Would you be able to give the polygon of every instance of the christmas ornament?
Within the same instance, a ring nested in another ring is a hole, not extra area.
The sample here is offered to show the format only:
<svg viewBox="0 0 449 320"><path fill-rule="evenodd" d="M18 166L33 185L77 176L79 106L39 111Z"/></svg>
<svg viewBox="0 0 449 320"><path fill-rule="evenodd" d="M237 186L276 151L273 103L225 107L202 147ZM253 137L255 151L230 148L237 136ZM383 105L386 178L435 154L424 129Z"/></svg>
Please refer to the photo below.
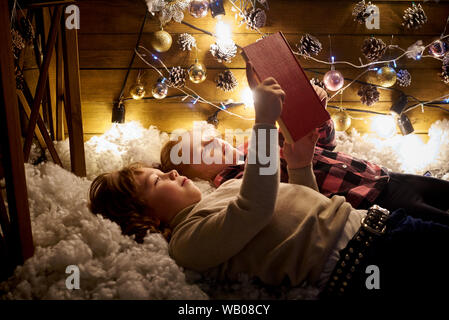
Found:
<svg viewBox="0 0 449 320"><path fill-rule="evenodd" d="M189 11L192 16L196 18L200 18L206 16L208 12L209 4L210 3L206 0L193 0L190 4Z"/></svg>
<svg viewBox="0 0 449 320"><path fill-rule="evenodd" d="M414 44L407 48L407 57L415 60L419 60L420 59L425 48L423 45L423 44L422 40L418 40L418 41L414 43Z"/></svg>
<svg viewBox="0 0 449 320"><path fill-rule="evenodd" d="M195 62L189 68L188 72L190 80L194 83L199 83L203 82L206 78L207 72L206 68L203 64L198 62L198 59L195 59Z"/></svg>
<svg viewBox="0 0 449 320"><path fill-rule="evenodd" d="M367 7L372 5L370 1L366 5L364 0L363 0L359 2L358 2L354 8L352 14L355 17L354 20L361 24L365 23L366 21L374 12L372 9L370 13L366 10L369 8Z"/></svg>
<svg viewBox="0 0 449 320"><path fill-rule="evenodd" d="M178 43L183 51L187 51L185 50L191 51L192 49L193 48L197 46L196 43L196 39L191 35L187 33L181 33L178 39Z"/></svg>
<svg viewBox="0 0 449 320"><path fill-rule="evenodd" d="M154 49L155 50L159 52L165 52L169 50L171 46L172 42L172 38L170 34L162 29L153 33L151 41L151 45Z"/></svg>
<svg viewBox="0 0 449 320"><path fill-rule="evenodd" d="M430 45L429 50L435 57L441 57L445 55L447 48L447 47L446 43L440 40L436 40Z"/></svg>
<svg viewBox="0 0 449 320"><path fill-rule="evenodd" d="M13 54L15 59L18 59L20 54L21 50L25 48L25 43L23 38L17 30L13 28L14 29L11 29L12 44L12 48Z"/></svg>
<svg viewBox="0 0 449 320"><path fill-rule="evenodd" d="M365 39L363 44L362 47L362 51L366 58L370 61L374 61L379 59L384 54L386 49L386 44L380 39L376 39L378 38L370 37L372 38Z"/></svg>
<svg viewBox="0 0 449 320"><path fill-rule="evenodd" d="M358 94L361 98L361 102L369 107L379 101L379 98L380 94L378 91L376 86L369 84L368 85L364 85L358 90Z"/></svg>
<svg viewBox="0 0 449 320"><path fill-rule="evenodd" d="M385 87L389 87L393 86L396 82L397 78L397 75L394 69L388 66L384 66L377 71L377 76L378 82L381 86Z"/></svg>
<svg viewBox="0 0 449 320"><path fill-rule="evenodd" d="M176 88L181 88L185 86L185 84L187 76L187 72L180 66L176 67L171 67L167 83L168 86Z"/></svg>
<svg viewBox="0 0 449 320"><path fill-rule="evenodd" d="M264 10L260 8L256 8L249 11L245 11L243 15L243 19L241 23L246 23L247 27L248 28L253 29L253 30L261 28L265 26L267 17L265 12Z"/></svg>
<svg viewBox="0 0 449 320"><path fill-rule="evenodd" d="M335 126L335 130L340 131L345 131L350 127L351 123L351 119L346 111L340 110L332 115L331 118L333 121Z"/></svg>
<svg viewBox="0 0 449 320"><path fill-rule="evenodd" d="M238 84L237 80L232 72L228 69L221 73L217 74L215 81L217 87L226 92L232 91L236 88Z"/></svg>
<svg viewBox="0 0 449 320"><path fill-rule="evenodd" d="M167 81L167 79L162 77L157 80L157 82L153 85L152 92L152 96L157 99L164 99L167 95L168 91L168 87L166 83Z"/></svg>
<svg viewBox="0 0 449 320"><path fill-rule="evenodd" d="M315 37L309 34L305 34L307 35L302 36L299 44L296 45L300 53L301 54L307 56L313 55L317 55L322 49L322 45L319 40Z"/></svg>
<svg viewBox="0 0 449 320"><path fill-rule="evenodd" d="M31 22L27 18L23 17L20 20L20 31L22 36L25 40L27 43L31 44L34 39L35 36L34 29Z"/></svg>
<svg viewBox="0 0 449 320"><path fill-rule="evenodd" d="M342 88L344 84L344 80L343 76L340 71L334 70L332 67L332 70L328 71L324 76L323 81L327 89L331 91L337 91Z"/></svg>
<svg viewBox="0 0 449 320"><path fill-rule="evenodd" d="M427 17L421 5L421 4L416 5L413 2L412 7L407 8L404 12L403 19L404 20L402 24L405 27L409 29L416 29L421 28L423 24L427 23Z"/></svg>
<svg viewBox="0 0 449 320"><path fill-rule="evenodd" d="M234 42L231 40L232 41L228 41L224 42L218 41L210 46L210 51L212 55L216 58L219 63L223 62L227 63L231 62L231 59L235 56L237 52L237 48Z"/></svg>
<svg viewBox="0 0 449 320"><path fill-rule="evenodd" d="M398 84L402 87L406 87L410 86L411 82L411 76L407 69L402 69L397 72L397 80Z"/></svg>
<svg viewBox="0 0 449 320"><path fill-rule="evenodd" d="M131 95L133 99L138 100L142 99L145 95L145 88L143 84L141 82L139 78L136 83L131 87L130 91L130 95Z"/></svg>
<svg viewBox="0 0 449 320"><path fill-rule="evenodd" d="M184 11L189 7L191 0L166 0L158 11L159 11L159 19L162 25L165 25L172 20L173 20L179 23L184 19ZM147 3L148 6L148 0Z"/></svg>

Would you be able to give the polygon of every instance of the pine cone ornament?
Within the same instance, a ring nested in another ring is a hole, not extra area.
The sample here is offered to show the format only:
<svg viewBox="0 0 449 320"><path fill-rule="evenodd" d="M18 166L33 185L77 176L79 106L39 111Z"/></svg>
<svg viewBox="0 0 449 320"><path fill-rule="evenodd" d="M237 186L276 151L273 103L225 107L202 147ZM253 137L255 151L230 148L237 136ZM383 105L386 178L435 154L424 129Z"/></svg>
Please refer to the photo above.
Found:
<svg viewBox="0 0 449 320"><path fill-rule="evenodd" d="M386 44L380 39L379 39L372 37L371 38L365 39L362 47L362 51L365 56L368 60L373 61L377 60L381 57L382 57L385 52L386 48Z"/></svg>
<svg viewBox="0 0 449 320"><path fill-rule="evenodd" d="M180 66L176 67L172 67L169 75L167 85L171 87L177 88L181 88L185 86L186 81L187 77L187 72Z"/></svg>
<svg viewBox="0 0 449 320"><path fill-rule="evenodd" d="M313 55L317 55L322 49L322 45L319 40L315 37L309 34L305 34L307 35L302 36L299 44L296 45L300 53L301 54L307 56Z"/></svg>
<svg viewBox="0 0 449 320"><path fill-rule="evenodd" d="M403 20L404 20L402 24L403 26L409 29L416 29L421 28L423 24L427 23L427 17L421 5L421 4L416 5L413 2L412 7L407 8L404 12Z"/></svg>
<svg viewBox="0 0 449 320"><path fill-rule="evenodd" d="M237 48L234 42L230 42L228 43L216 43L211 45L210 50L211 54L216 58L219 63L224 62L229 63L236 54L237 52Z"/></svg>
<svg viewBox="0 0 449 320"><path fill-rule="evenodd" d="M379 97L380 95L378 91L376 86L369 84L368 85L364 85L359 89L358 94L361 98L361 102L366 105L370 106L379 101Z"/></svg>
<svg viewBox="0 0 449 320"><path fill-rule="evenodd" d="M324 89L325 91L326 89L324 82L318 79L314 78L313 77L310 81L311 84L314 85L318 86Z"/></svg>
<svg viewBox="0 0 449 320"><path fill-rule="evenodd" d="M257 29L261 28L265 26L267 17L265 12L262 8L257 8L250 11L245 11L244 18L244 20L249 28L254 30Z"/></svg>
<svg viewBox="0 0 449 320"><path fill-rule="evenodd" d="M13 54L15 59L18 59L20 54L21 50L25 48L25 43L23 38L17 30L13 28L12 30L11 28L12 44L12 48Z"/></svg>
<svg viewBox="0 0 449 320"><path fill-rule="evenodd" d="M22 36L26 41L26 42L30 44L34 40L35 34L32 24L29 19L22 17L20 20L20 31Z"/></svg>
<svg viewBox="0 0 449 320"><path fill-rule="evenodd" d="M370 1L366 5L364 0L363 0L359 2L358 2L354 8L352 14L353 17L354 15L354 21L356 21L361 24L365 23L368 18L370 17L373 12L368 12L366 11L368 7L372 5Z"/></svg>
<svg viewBox="0 0 449 320"><path fill-rule="evenodd" d="M227 92L234 90L237 86L238 84L237 80L234 75L230 70L226 70L223 72L218 74L215 80L217 88L219 88L224 91Z"/></svg>
<svg viewBox="0 0 449 320"><path fill-rule="evenodd" d="M397 80L398 84L402 87L406 87L410 86L411 82L411 76L407 69L402 69L397 72Z"/></svg>
<svg viewBox="0 0 449 320"><path fill-rule="evenodd" d="M178 39L178 43L183 51L187 51L185 50L191 51L192 49L192 48L196 47L196 39L191 35L187 33L181 33Z"/></svg>

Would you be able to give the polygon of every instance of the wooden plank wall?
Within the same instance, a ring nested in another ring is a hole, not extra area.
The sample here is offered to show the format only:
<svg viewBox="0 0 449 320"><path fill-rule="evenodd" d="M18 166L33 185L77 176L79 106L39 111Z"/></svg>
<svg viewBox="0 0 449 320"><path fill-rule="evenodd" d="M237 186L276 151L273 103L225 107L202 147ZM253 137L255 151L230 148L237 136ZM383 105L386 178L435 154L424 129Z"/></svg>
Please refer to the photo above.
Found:
<svg viewBox="0 0 449 320"><path fill-rule="evenodd" d="M317 58L327 61L330 57L329 34L331 35L332 53L337 60L344 60L359 64L359 57L366 62L360 50L363 40L371 35L406 49L420 39L426 44L439 37L444 28L449 10L449 1L429 1L421 2L429 20L424 27L416 31L404 30L401 26L403 11L411 5L411 1L374 1L380 10L380 30L370 30L354 21L351 13L356 1L305 1L271 0L269 6L267 26L261 30L268 33L282 31L293 47L306 32L318 37L324 48ZM138 31L146 10L145 1L117 0L113 1L91 0L81 0L78 4L80 8L81 24L79 39L82 105L85 139L97 134L101 134L110 127L113 102L118 96L138 35ZM187 67L194 61L195 52L182 52L176 42L180 33L188 32L196 37L199 49L198 56L208 69L208 78L203 84L194 84L189 81L188 85L208 100L217 102L229 99L240 102L241 90L247 86L243 59L239 54L228 64L217 63L208 50L214 39L185 25L172 22L164 28L173 36L173 45L169 51L158 55L168 67L181 65ZM144 126L155 125L162 131L170 132L179 127L189 128L194 120L206 120L216 109L208 105L181 103L179 99L126 101L126 121L139 120ZM441 62L434 59L424 59L420 61L404 58L397 63L399 69L407 68L412 76L412 85L402 90L422 100L428 100L449 92L449 86L440 81ZM331 101L333 105L384 112L388 110L398 95L397 91L380 90L380 102L369 108L361 104L357 92L360 84L355 84ZM425 134L432 123L438 119L448 118L449 113L426 107L423 114L420 107L408 113L417 133ZM260 35L237 24L229 3L225 0L226 15L224 20L233 26L233 39L240 47L258 40ZM216 88L214 82L215 75L226 68L230 68L238 79L239 86L233 93L226 93ZM134 82L139 68L146 68L144 78L149 94L158 74L136 58L128 82L127 88ZM220 112L218 129L224 132L225 128L250 128L252 123ZM309 77L321 78L330 69L322 64L299 58ZM209 15L197 20L187 13L185 21L206 30L214 32L216 20ZM143 44L151 50L150 42L151 33L159 29L158 19L150 18L144 29ZM370 114L352 113L354 117L363 119L353 121L353 126L360 132L370 132L369 121ZM354 79L361 71L346 65L337 67L347 79ZM247 117L253 117L253 110L235 106L232 111ZM178 90L170 89L169 95L178 94ZM401 51L389 52L393 56L399 55ZM397 84L394 88L401 89Z"/></svg>

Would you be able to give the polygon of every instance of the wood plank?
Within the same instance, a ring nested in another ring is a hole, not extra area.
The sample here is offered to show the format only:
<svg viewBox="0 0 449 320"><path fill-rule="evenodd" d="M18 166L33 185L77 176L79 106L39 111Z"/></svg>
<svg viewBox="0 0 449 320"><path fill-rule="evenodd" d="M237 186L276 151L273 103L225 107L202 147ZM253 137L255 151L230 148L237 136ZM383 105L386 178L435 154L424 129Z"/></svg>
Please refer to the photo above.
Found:
<svg viewBox="0 0 449 320"><path fill-rule="evenodd" d="M56 86L55 90L56 94L55 100L56 104L56 140L64 140L64 111L63 107L64 99L64 72L62 44L62 37L61 33L58 33L58 37L56 43Z"/></svg>
<svg viewBox="0 0 449 320"><path fill-rule="evenodd" d="M384 2L375 2L380 11L380 30L368 30L365 26L353 21L352 12L355 1L339 1L337 6L335 1L324 0L319 2L319 7L316 1L300 1L293 3L288 0L270 1L270 9L267 13L267 26L262 28L262 32L276 32L280 30L289 33L304 33L313 30L319 30L321 34L351 34L355 33L372 34L397 34L412 33L401 26L403 13L410 3L390 1ZM81 33L135 33L146 9L145 3L125 0L118 0L113 2L102 0L91 1L81 0L79 4L81 15ZM443 29L446 21L449 5L446 1L437 3L429 1L422 5L428 17L428 23L418 30L411 32L417 35L428 34L439 35ZM209 15L198 20L186 12L185 21L208 31L214 32L216 20ZM188 32L190 28L184 25L172 22L166 26L166 31L178 33ZM226 15L223 20L235 24L234 14L230 9L230 3L225 2ZM159 29L159 20L154 18L146 25L145 32L150 32ZM242 26L233 28L233 33L253 33Z"/></svg>
<svg viewBox="0 0 449 320"><path fill-rule="evenodd" d="M0 32L0 43L4 44L0 49L0 99L2 102L0 105L1 136L2 144L1 142L3 165L8 169L4 171L7 190L7 196L11 227L11 241L8 245L8 249L11 251L13 264L20 264L33 255L34 251L27 192L24 164L24 159L21 146L18 107L16 93L12 51L10 50L11 46L11 34L8 32ZM10 22L8 3L7 1L0 1L0 30L9 30Z"/></svg>
<svg viewBox="0 0 449 320"><path fill-rule="evenodd" d="M75 29L66 29L64 23L65 19L64 18L61 24L61 29L63 41L64 71L66 100L64 104L66 117L69 123L70 151L72 172L79 176L83 177L86 176L86 169L84 149L83 138L83 130L81 105L80 81L77 30Z"/></svg>
<svg viewBox="0 0 449 320"><path fill-rule="evenodd" d="M133 52L137 35L121 34L80 34L80 69L112 69L127 68ZM337 61L344 60L360 66L359 57L364 63L368 63L361 51L363 41L370 37L365 35L338 35L331 37L332 47L332 54ZM233 58L231 63L222 64L217 61L209 51L210 45L214 43L214 38L204 34L191 34L196 38L198 46L198 58L207 67L219 68L225 66L229 68L245 68L245 62L240 52ZM195 50L190 51L182 51L177 43L179 34L172 34L173 44L169 51L156 54L167 66L178 65L188 66L194 61L196 54ZM429 36L417 37L413 35L402 35L392 39L391 36L381 36L375 37L384 41L388 45L397 45L405 50L419 39L426 45L434 41L437 37ZM396 62L399 68L417 69L430 68L441 68L441 61L431 58L424 58L418 61L405 57ZM322 44L322 51L314 58L329 62L331 56L328 35L316 37ZM237 34L232 38L239 46L245 46L254 42L261 37L256 34ZM300 62L303 68L323 68L327 65L300 57ZM296 51L296 46L303 35L295 33L285 35L292 48ZM383 60L399 57L403 52L397 49L390 49ZM148 49L155 52L150 45L151 34L143 34L142 43ZM132 67L142 68L147 66L137 57ZM340 65L346 68L347 65Z"/></svg>

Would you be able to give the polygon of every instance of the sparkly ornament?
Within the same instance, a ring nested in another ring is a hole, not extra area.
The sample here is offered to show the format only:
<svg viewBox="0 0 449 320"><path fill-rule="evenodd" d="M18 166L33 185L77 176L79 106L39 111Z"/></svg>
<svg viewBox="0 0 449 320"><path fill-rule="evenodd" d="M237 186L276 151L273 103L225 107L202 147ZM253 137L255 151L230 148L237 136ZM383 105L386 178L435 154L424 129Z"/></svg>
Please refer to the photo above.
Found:
<svg viewBox="0 0 449 320"><path fill-rule="evenodd" d="M18 59L20 55L21 50L25 48L25 43L23 38L18 31L19 30L13 29L11 29L12 44L12 48L13 54L15 59Z"/></svg>
<svg viewBox="0 0 449 320"><path fill-rule="evenodd" d="M165 52L169 50L171 46L172 42L172 38L170 34L162 29L153 33L151 41L151 45L154 49L155 50L159 52Z"/></svg>
<svg viewBox="0 0 449 320"><path fill-rule="evenodd" d="M185 50L191 51L192 49L193 48L197 46L196 43L196 39L191 35L187 33L181 33L178 39L178 43L183 51L187 51Z"/></svg>
<svg viewBox="0 0 449 320"><path fill-rule="evenodd" d="M203 82L206 78L207 72L206 68L203 64L198 62L198 59L195 59L195 63L190 66L188 72L190 80L194 83L199 83Z"/></svg>
<svg viewBox="0 0 449 320"><path fill-rule="evenodd" d="M342 88L344 84L344 80L343 75L338 71L333 69L329 71L324 75L323 81L327 89L331 91L337 91Z"/></svg>
<svg viewBox="0 0 449 320"><path fill-rule="evenodd" d="M386 49L386 44L380 39L376 39L378 38L370 37L372 38L365 39L362 47L362 51L366 58L370 61L374 61L379 59L384 54Z"/></svg>
<svg viewBox="0 0 449 320"><path fill-rule="evenodd" d="M238 84L237 80L232 72L228 69L221 73L217 74L215 81L217 87L226 92L232 91L236 88Z"/></svg>
<svg viewBox="0 0 449 320"><path fill-rule="evenodd" d="M407 57L415 60L419 60L421 57L425 48L423 45L423 44L422 40L418 40L418 41L414 43L414 44L407 48Z"/></svg>
<svg viewBox="0 0 449 320"><path fill-rule="evenodd" d="M335 129L335 130L340 131L345 131L350 127L351 123L351 119L348 114L348 113L342 110L340 110L332 115L331 117L334 123Z"/></svg>
<svg viewBox="0 0 449 320"><path fill-rule="evenodd" d="M407 69L402 69L397 72L397 80L398 84L402 87L406 87L410 86L411 82L411 76Z"/></svg>
<svg viewBox="0 0 449 320"><path fill-rule="evenodd" d="M381 86L386 87L390 87L394 85L396 83L397 77L396 71L392 68L388 66L384 66L377 71L377 76L378 82Z"/></svg>
<svg viewBox="0 0 449 320"><path fill-rule="evenodd" d="M145 95L145 88L139 79L131 88L130 91L130 95L131 95L133 99L138 100L142 99Z"/></svg>
<svg viewBox="0 0 449 320"><path fill-rule="evenodd" d="M440 57L444 56L447 49L447 47L446 43L440 40L436 40L430 45L429 50L435 57Z"/></svg>
<svg viewBox="0 0 449 320"><path fill-rule="evenodd" d="M237 52L237 48L234 42L231 40L232 41L221 42L223 41L218 41L210 46L210 51L212 55L216 58L219 63L224 62L229 63L234 56L235 58L235 56Z"/></svg>
<svg viewBox="0 0 449 320"><path fill-rule="evenodd" d="M427 23L427 17L421 5L421 4L416 5L413 2L412 7L407 8L404 12L403 18L404 22L401 24L405 27L409 29L416 29L421 28L423 24Z"/></svg>
<svg viewBox="0 0 449 320"><path fill-rule="evenodd" d="M369 84L368 85L364 85L358 90L358 94L361 98L361 102L369 107L379 101L379 98L380 94L378 91L376 86Z"/></svg>
<svg viewBox="0 0 449 320"><path fill-rule="evenodd" d="M168 86L176 88L181 88L185 86L185 84L187 76L187 72L180 66L176 67L172 67L170 70L169 77L167 83Z"/></svg>
<svg viewBox="0 0 449 320"><path fill-rule="evenodd" d="M200 18L206 16L208 12L209 4L210 3L206 0L193 0L190 4L189 11L192 16L196 18Z"/></svg>
<svg viewBox="0 0 449 320"><path fill-rule="evenodd" d="M167 79L162 77L157 80L152 89L152 96L157 99L164 99L167 95L168 91L168 87L166 83L167 81Z"/></svg>
<svg viewBox="0 0 449 320"><path fill-rule="evenodd" d="M307 56L313 55L317 55L322 49L322 45L319 40L315 37L309 34L305 34L307 35L302 36L299 44L296 45L300 53L301 54Z"/></svg>
<svg viewBox="0 0 449 320"><path fill-rule="evenodd" d="M361 24L365 23L366 21L374 12L372 9L371 12L367 12L368 7L372 5L370 1L366 5L364 0L363 0L359 2L358 2L354 8L352 14L355 17L354 20Z"/></svg>
<svg viewBox="0 0 449 320"><path fill-rule="evenodd" d="M175 21L179 23L184 19L184 11L189 7L191 0L165 0L163 4L162 8L157 11L160 11L159 18L162 25L165 25L173 19ZM148 6L148 0L147 3Z"/></svg>

